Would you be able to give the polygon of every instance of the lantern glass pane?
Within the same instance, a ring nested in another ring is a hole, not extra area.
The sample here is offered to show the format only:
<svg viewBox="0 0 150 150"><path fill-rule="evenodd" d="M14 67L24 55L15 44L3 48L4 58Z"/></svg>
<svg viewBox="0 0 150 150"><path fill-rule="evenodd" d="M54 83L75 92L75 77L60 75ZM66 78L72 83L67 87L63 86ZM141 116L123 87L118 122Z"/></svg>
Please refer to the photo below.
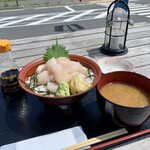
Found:
<svg viewBox="0 0 150 150"><path fill-rule="evenodd" d="M120 36L125 35L126 32L127 22L114 22L113 27L112 25L112 30L111 34L115 36ZM110 35L110 27L106 27L106 34Z"/></svg>
<svg viewBox="0 0 150 150"><path fill-rule="evenodd" d="M110 48L109 45L109 40L110 36L109 35L105 35L105 39L104 43L107 48L109 48L110 51L115 51L121 49L125 48L124 47L124 41L125 39L124 40L125 36L118 37L114 36L111 36L110 43Z"/></svg>
<svg viewBox="0 0 150 150"><path fill-rule="evenodd" d="M124 36L120 37L117 37L111 36L110 45L110 49L112 50L116 50L123 49L124 41Z"/></svg>
<svg viewBox="0 0 150 150"><path fill-rule="evenodd" d="M109 41L109 37L106 33L105 38L105 39L104 43L106 47L108 47Z"/></svg>
<svg viewBox="0 0 150 150"><path fill-rule="evenodd" d="M105 42L104 40L105 47L111 51L118 51L124 49L125 40L127 27L128 22L127 21L127 12L123 9L118 7L114 9L114 13L113 10L112 10L106 19L106 23L105 38ZM113 16L112 14L113 12Z"/></svg>
<svg viewBox="0 0 150 150"><path fill-rule="evenodd" d="M121 21L119 22L123 21L126 21L127 19L127 13L124 9L120 7L116 7L114 10L113 17L113 21ZM109 15L110 19L112 15L112 10L110 13L110 17Z"/></svg>
<svg viewBox="0 0 150 150"><path fill-rule="evenodd" d="M112 35L117 36L121 36L125 35L126 31L127 22L114 22L114 25L112 27Z"/></svg>

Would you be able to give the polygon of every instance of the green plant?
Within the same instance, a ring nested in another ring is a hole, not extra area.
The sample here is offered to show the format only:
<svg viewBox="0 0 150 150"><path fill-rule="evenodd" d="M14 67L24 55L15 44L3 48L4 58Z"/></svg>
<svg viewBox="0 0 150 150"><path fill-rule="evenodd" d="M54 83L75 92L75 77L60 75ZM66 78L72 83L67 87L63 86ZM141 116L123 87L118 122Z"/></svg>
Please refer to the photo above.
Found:
<svg viewBox="0 0 150 150"><path fill-rule="evenodd" d="M8 7L10 6L6 3L4 3L4 7Z"/></svg>

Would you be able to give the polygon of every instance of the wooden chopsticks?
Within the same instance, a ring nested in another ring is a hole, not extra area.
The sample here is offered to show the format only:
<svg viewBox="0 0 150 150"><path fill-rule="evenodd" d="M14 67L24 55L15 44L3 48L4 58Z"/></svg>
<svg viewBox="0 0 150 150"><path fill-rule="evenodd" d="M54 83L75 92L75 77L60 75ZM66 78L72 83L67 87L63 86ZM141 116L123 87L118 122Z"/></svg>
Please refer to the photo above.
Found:
<svg viewBox="0 0 150 150"><path fill-rule="evenodd" d="M108 139L116 137L127 133L129 132L124 128L123 128L115 131L113 131L109 133L107 133L103 135L98 136L82 142L78 143L62 149L63 150L77 150L77 149L92 145L93 144L101 142L105 140L109 140Z"/></svg>

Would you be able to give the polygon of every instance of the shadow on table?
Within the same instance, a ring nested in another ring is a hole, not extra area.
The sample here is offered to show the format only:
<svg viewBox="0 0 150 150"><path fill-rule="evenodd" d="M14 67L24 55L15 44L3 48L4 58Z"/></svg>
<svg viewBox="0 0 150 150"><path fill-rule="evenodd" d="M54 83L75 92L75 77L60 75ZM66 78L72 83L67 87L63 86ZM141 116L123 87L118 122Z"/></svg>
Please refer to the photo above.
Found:
<svg viewBox="0 0 150 150"><path fill-rule="evenodd" d="M62 110L61 108L54 106L48 106L42 103L33 97L27 94L28 95L24 95L22 98L18 99L14 99L9 102L7 106L7 108L5 112L5 119L8 126L12 131L30 138L33 137L37 136L54 132L68 128L69 128L75 124L75 117L74 119L73 115L66 115L66 110Z"/></svg>
<svg viewBox="0 0 150 150"><path fill-rule="evenodd" d="M17 141L42 135L62 130L76 126L82 126L83 130L89 139L90 138L104 134L121 128L106 118L100 113L96 100L96 88L94 88L80 101L72 105L67 106L67 109L63 109L59 107L55 106L46 105L39 101L29 94L24 94L21 98L12 99L9 101L5 101L5 105L4 117L6 124L3 128L5 129L4 133L6 134L8 143ZM130 133L134 133L145 129L150 128L150 118L142 126L126 128ZM14 133L10 136L9 135L10 131ZM12 137L12 135L15 135L15 137Z"/></svg>

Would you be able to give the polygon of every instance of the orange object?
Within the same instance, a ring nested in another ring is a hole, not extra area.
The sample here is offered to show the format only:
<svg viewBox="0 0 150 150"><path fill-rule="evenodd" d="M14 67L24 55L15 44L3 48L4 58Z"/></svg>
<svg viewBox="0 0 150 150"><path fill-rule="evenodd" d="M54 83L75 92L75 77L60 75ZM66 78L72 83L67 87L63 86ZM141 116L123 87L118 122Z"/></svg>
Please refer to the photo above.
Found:
<svg viewBox="0 0 150 150"><path fill-rule="evenodd" d="M9 40L4 39L2 40L1 38L0 43L0 52L6 52L10 50L11 50L11 45Z"/></svg>

